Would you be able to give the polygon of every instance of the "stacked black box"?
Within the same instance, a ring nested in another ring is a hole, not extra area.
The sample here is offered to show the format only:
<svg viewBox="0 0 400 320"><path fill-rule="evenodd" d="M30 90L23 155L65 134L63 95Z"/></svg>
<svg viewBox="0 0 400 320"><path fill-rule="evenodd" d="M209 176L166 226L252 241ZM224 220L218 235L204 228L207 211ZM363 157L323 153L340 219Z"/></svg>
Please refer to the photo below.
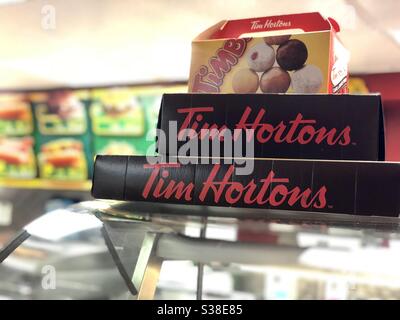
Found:
<svg viewBox="0 0 400 320"><path fill-rule="evenodd" d="M368 215L398 217L400 207L400 164L383 162L384 158L384 127L380 95L361 96L341 95L300 95L174 94L164 96L160 112L158 128L162 131L159 135L158 148L163 157L97 157L92 192L96 198L124 200L137 200L238 207L250 207L290 211L304 211L359 215ZM235 135L227 136L202 136L202 129L211 129L226 131L254 129L254 158L248 158L244 152L240 155L221 153L225 158L212 158L211 149L204 150L201 140L217 141L220 151L235 139ZM236 169L251 166L250 172L243 174ZM181 131L192 128L191 132Z"/></svg>

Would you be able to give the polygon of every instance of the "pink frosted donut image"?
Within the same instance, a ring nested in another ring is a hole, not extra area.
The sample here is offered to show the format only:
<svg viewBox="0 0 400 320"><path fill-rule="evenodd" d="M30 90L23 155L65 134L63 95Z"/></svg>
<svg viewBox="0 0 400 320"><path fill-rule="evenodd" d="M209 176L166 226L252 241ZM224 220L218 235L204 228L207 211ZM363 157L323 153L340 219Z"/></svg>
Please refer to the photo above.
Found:
<svg viewBox="0 0 400 320"><path fill-rule="evenodd" d="M274 49L270 46L264 43L260 43L252 47L251 47L246 56L248 65L251 70L258 72L263 72L271 68L275 61L275 53Z"/></svg>

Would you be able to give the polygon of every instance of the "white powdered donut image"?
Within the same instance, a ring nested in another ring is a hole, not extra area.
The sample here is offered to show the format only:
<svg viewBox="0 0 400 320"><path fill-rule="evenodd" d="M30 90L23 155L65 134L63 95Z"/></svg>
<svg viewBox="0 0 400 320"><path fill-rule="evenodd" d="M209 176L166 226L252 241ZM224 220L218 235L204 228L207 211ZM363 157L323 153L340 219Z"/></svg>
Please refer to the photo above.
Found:
<svg viewBox="0 0 400 320"><path fill-rule="evenodd" d="M247 54L247 60L249 68L257 72L263 72L271 68L275 61L275 53L274 49L270 46L264 43L260 43L250 48Z"/></svg>
<svg viewBox="0 0 400 320"><path fill-rule="evenodd" d="M292 86L294 93L317 93L320 91L323 80L323 76L320 68L314 65L305 65L304 67L292 73L291 77L292 79Z"/></svg>

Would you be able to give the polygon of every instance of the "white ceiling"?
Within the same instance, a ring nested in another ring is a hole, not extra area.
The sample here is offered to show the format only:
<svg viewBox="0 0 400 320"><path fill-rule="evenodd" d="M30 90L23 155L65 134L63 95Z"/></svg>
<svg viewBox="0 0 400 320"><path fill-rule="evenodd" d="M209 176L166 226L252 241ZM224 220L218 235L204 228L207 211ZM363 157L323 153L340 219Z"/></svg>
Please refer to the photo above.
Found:
<svg viewBox="0 0 400 320"><path fill-rule="evenodd" d="M220 20L312 11L319 11L323 14L335 18L342 26L340 37L351 53L350 71L355 73L391 72L400 71L400 0L279 0L93 0L28 0L21 3L0 5L0 89L64 86L74 86L163 80L182 80L187 78L189 70L191 39L201 31ZM49 22L41 12L45 5L52 5L55 10L55 29L43 29L42 22ZM14 0L0 0L1 3Z"/></svg>

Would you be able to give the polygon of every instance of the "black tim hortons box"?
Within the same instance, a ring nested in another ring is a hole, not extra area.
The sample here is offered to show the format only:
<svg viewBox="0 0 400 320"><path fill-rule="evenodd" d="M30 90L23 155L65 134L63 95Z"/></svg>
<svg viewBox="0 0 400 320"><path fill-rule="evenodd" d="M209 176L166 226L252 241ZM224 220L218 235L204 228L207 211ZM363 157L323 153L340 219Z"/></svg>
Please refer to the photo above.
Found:
<svg viewBox="0 0 400 320"><path fill-rule="evenodd" d="M159 161L158 157L132 156L97 156L95 163L92 192L94 198L130 201L145 201L231 207L257 208L292 211L300 211L357 215L362 216L379 216L398 217L400 209L400 163L359 161L296 160L276 159L212 159L178 158Z"/></svg>
<svg viewBox="0 0 400 320"><path fill-rule="evenodd" d="M384 123L380 95L339 95L249 94L164 94L161 105L158 124L158 138L157 147L159 154L170 155L201 156L234 157L317 159L348 160L362 160L373 161L384 160L385 150Z"/></svg>

